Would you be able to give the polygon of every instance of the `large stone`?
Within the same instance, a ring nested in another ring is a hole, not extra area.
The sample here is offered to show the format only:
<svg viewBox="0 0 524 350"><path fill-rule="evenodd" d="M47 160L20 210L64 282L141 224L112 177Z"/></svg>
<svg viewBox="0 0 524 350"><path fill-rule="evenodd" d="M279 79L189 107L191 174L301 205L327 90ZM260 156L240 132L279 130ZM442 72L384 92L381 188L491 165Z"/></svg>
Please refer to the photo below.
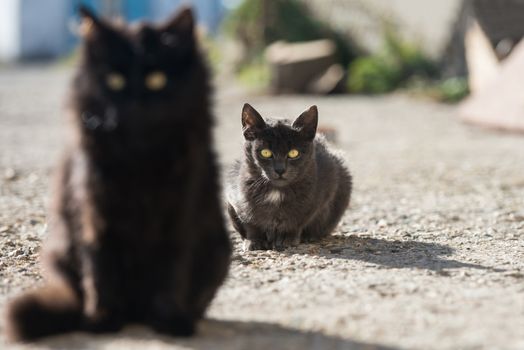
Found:
<svg viewBox="0 0 524 350"><path fill-rule="evenodd" d="M509 57L501 63L500 72L480 90L475 92L466 100L462 104L459 110L460 116L466 121L489 127L507 130L524 132L524 99L522 93L524 89L524 42L520 42L515 48Z"/></svg>
<svg viewBox="0 0 524 350"><path fill-rule="evenodd" d="M486 86L499 74L500 68L500 63L494 49L485 33L481 28L477 21L467 30L465 37L465 49L469 74L468 78L470 91L474 92L482 90Z"/></svg>
<svg viewBox="0 0 524 350"><path fill-rule="evenodd" d="M320 92L310 90L320 87L313 82L317 81L327 72L330 67L336 63L336 46L331 40L318 40L315 41L295 43L279 42L274 43L269 46L266 51L266 59L270 66L271 80L270 87L272 92L277 94L288 93L295 93ZM333 85L331 82L332 78L327 77L324 81L325 86ZM327 93L331 91L323 91Z"/></svg>
<svg viewBox="0 0 524 350"><path fill-rule="evenodd" d="M316 77L310 82L306 88L306 92L314 94L324 94L344 92L345 90L345 80L346 76L344 68L339 64L333 64L326 70L321 74Z"/></svg>

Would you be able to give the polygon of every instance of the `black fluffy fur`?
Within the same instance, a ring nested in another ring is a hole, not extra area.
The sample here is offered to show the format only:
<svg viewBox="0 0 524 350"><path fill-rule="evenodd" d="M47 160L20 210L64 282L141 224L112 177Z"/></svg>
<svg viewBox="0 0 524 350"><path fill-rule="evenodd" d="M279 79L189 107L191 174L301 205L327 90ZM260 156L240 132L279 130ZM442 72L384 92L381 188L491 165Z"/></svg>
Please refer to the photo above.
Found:
<svg viewBox="0 0 524 350"><path fill-rule="evenodd" d="M126 323L145 323L160 332L176 335L192 335L196 321L201 318L227 273L231 250L219 200L218 174L212 147L209 77L193 33L193 17L190 9L184 9L162 26L144 24L134 27L118 27L98 18L84 7L81 11L84 42L82 61L72 87L71 108L75 137L58 171L50 220L50 236L44 246L43 257L49 274L46 288L25 294L9 304L7 311L7 330L9 339L27 341L53 334L77 330L100 332L118 331ZM166 79L152 87L146 81L153 73Z"/></svg>

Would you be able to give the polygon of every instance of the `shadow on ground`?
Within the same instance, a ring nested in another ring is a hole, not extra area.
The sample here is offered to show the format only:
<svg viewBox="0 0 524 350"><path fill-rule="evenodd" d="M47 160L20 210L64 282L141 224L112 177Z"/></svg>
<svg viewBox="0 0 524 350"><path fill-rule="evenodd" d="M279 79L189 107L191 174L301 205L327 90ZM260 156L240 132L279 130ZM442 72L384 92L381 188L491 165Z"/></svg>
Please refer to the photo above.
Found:
<svg viewBox="0 0 524 350"><path fill-rule="evenodd" d="M85 334L75 334L47 339L38 344L41 348L82 350L87 349L170 349L174 348L191 349L235 350L240 349L259 350L276 349L316 349L347 349L386 350L394 348L352 341L336 337L328 336L318 332L306 332L270 323L206 320L200 324L198 336L191 338L175 338L158 335L145 328L136 326L130 327L117 335L111 335L97 336Z"/></svg>
<svg viewBox="0 0 524 350"><path fill-rule="evenodd" d="M414 268L441 271L446 269L469 268L487 270L498 272L505 271L477 264L465 263L450 259L444 258L454 253L454 249L446 245L434 243L415 241L406 241L379 239L370 237L348 236L331 236L320 242L320 249L307 250L307 254L312 254L328 258L346 259L363 261L375 264L389 268ZM297 248L291 248L286 253L304 253L303 249Z"/></svg>

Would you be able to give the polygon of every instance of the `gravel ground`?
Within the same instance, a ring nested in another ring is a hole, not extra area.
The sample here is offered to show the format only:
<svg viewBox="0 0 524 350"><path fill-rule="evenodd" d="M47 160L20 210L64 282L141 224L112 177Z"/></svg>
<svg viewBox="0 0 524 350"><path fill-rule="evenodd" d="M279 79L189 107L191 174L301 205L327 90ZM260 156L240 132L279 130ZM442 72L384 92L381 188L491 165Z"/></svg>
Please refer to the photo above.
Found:
<svg viewBox="0 0 524 350"><path fill-rule="evenodd" d="M158 336L143 328L129 328L117 336L92 336L77 334L52 338L32 346L13 346L0 342L0 347L31 349L161 349L165 348L204 349L524 349L524 136L494 133L461 124L455 117L453 108L400 96L377 98L355 97L278 97L249 96L231 87L224 87L217 95L217 150L223 164L228 165L241 151L240 110L243 101L250 101L263 115L294 117L311 104L319 105L321 124L338 129L338 146L346 152L355 182L352 203L335 235L317 244L304 245L281 252L244 252L237 234L232 233L235 249L229 277L211 307L197 337L189 340ZM0 70L0 308L15 293L40 283L40 270L37 260L41 240L46 234L46 206L49 178L66 135L61 107L71 71L61 68L37 66Z"/></svg>

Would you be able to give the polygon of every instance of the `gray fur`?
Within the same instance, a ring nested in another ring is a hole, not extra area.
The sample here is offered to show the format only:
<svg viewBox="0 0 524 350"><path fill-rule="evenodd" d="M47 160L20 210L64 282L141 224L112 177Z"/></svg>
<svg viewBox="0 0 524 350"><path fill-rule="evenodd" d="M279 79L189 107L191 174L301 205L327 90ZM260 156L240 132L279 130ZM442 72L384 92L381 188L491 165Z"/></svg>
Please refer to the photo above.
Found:
<svg viewBox="0 0 524 350"><path fill-rule="evenodd" d="M315 135L317 123L317 110L314 106L304 113L292 124L286 120L264 120L252 107L246 104L243 111L244 142L244 157L233 165L227 177L226 194L228 205L228 212L234 227L247 242L249 250L266 249L280 249L300 243L317 240L330 234L335 228L349 204L352 185L351 177L341 157L329 149L328 145L322 136ZM270 149L274 155L269 161L259 155L260 150L265 148ZM292 148L300 151L300 159L290 159L286 156ZM275 169L282 166L286 169L281 179Z"/></svg>

